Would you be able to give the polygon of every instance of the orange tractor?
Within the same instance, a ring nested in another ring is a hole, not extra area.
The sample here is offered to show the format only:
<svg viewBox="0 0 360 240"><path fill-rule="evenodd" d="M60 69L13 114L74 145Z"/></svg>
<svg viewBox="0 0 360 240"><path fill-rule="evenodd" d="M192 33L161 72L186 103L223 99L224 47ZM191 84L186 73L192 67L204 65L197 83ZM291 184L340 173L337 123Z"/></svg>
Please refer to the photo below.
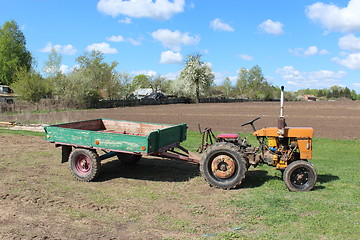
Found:
<svg viewBox="0 0 360 240"><path fill-rule="evenodd" d="M312 158L312 147L313 129L308 127L301 128L297 127L287 127L285 121L283 109L284 95L283 93L284 87L281 87L280 114L277 127L263 128L257 131L253 123L261 117L259 117L241 125L243 126L250 125L254 131L253 134L257 139L259 146L251 146L246 140L239 137L238 134L219 134L216 138L210 129L206 129L202 133L202 146L197 150L202 154L200 162L200 170L208 183L215 187L223 189L229 189L234 188L240 185L245 177L246 172L251 165L255 167L261 164L266 164L275 167L282 172L283 180L287 188L291 191L307 191L313 188L317 179L317 174L314 167L308 160Z"/></svg>

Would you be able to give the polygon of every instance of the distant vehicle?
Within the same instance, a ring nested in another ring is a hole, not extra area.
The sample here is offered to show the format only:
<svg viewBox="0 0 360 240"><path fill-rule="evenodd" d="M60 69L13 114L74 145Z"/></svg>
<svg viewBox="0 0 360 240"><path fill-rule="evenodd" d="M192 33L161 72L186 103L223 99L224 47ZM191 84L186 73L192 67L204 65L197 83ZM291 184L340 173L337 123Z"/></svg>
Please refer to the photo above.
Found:
<svg viewBox="0 0 360 240"><path fill-rule="evenodd" d="M168 97L164 94L160 92L156 92L154 93L153 93L145 97L145 98L150 99L157 99L155 100L160 99L164 99Z"/></svg>
<svg viewBox="0 0 360 240"><path fill-rule="evenodd" d="M15 96L14 91L8 86L0 82L0 102L4 102L8 104L13 104L14 100L13 100Z"/></svg>

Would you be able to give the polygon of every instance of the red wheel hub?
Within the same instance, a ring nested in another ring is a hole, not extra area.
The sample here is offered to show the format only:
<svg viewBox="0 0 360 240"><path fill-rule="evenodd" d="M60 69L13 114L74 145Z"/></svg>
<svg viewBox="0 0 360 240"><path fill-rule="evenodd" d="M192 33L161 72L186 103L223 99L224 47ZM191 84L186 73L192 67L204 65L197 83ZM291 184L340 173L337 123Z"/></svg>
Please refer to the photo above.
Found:
<svg viewBox="0 0 360 240"><path fill-rule="evenodd" d="M87 155L81 154L77 156L74 162L74 166L77 172L82 175L86 175L91 169L91 165L90 160Z"/></svg>

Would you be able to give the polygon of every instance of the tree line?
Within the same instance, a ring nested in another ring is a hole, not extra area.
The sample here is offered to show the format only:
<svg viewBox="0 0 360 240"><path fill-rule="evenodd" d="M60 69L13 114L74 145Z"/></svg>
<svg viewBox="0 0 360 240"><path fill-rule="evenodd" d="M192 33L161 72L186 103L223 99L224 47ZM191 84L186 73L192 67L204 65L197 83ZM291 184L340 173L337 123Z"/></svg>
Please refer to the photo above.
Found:
<svg viewBox="0 0 360 240"><path fill-rule="evenodd" d="M98 51L86 52L76 58L76 66L67 75L61 71L62 61L62 56L53 49L49 54L41 73L36 70L36 63L32 55L26 48L26 39L15 21L12 20L3 24L0 29L0 82L10 86L22 100L29 102L37 102L45 98L57 99L72 107L85 108L102 99L120 99L129 98L134 91L140 88L152 88L154 92L159 91L180 97L191 97L197 103L201 97L214 97L242 98L256 100L270 100L279 98L280 88L268 82L264 76L260 67L256 65L250 69L241 68L234 87L229 77L225 79L222 85L214 85L215 76L210 65L202 61L200 53L187 56L183 67L178 77L174 80L170 80L163 76L149 76L141 74L133 76L125 72L119 72L115 69L120 65L116 61L106 62L104 54ZM333 85L330 89L307 89L296 92L287 92L286 97L290 100L296 100L296 95L309 94L325 99L330 99L342 97L356 100L360 98L354 90Z"/></svg>

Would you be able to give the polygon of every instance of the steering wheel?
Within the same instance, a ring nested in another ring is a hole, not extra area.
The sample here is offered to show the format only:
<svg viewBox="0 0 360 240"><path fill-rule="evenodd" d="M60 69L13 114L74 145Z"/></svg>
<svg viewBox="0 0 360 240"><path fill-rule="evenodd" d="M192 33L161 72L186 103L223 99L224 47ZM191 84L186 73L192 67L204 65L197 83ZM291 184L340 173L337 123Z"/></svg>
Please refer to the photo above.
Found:
<svg viewBox="0 0 360 240"><path fill-rule="evenodd" d="M260 117L258 117L245 123L241 125L242 127L246 125L251 124L251 125L256 121L260 119Z"/></svg>

